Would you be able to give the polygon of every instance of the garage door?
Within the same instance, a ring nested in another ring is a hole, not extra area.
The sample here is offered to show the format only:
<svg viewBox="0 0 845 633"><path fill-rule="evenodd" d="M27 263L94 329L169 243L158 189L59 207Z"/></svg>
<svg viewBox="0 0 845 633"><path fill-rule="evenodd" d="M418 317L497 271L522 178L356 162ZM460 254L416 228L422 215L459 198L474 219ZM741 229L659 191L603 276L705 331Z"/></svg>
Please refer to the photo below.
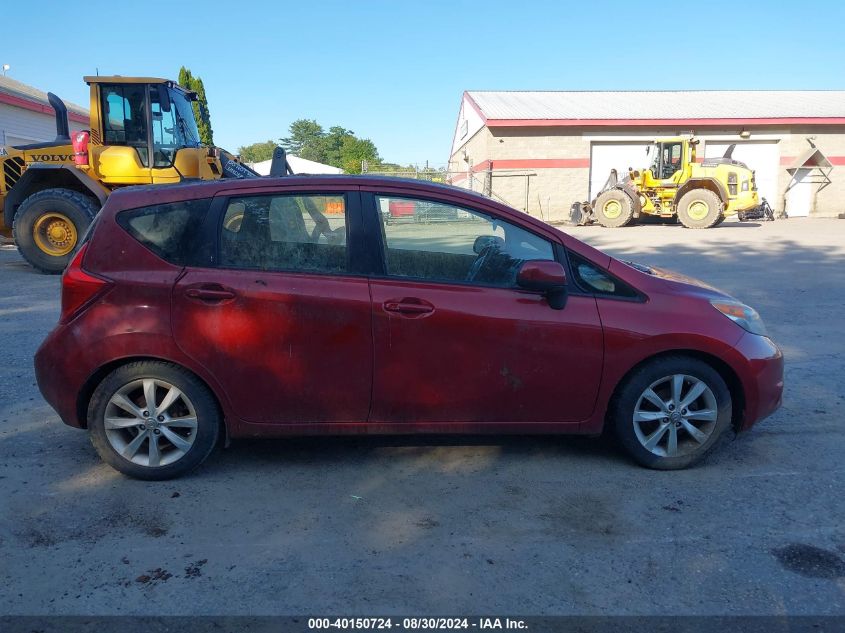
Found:
<svg viewBox="0 0 845 633"><path fill-rule="evenodd" d="M779 207L778 188L779 156L779 150L777 142L761 142L747 141L736 143L736 147L732 154L732 158L744 162L750 169L754 170L758 189L761 198L765 197L773 207ZM705 141L705 158L713 158L723 156L727 149L732 143Z"/></svg>
<svg viewBox="0 0 845 633"><path fill-rule="evenodd" d="M594 198L602 188L608 179L611 169L616 169L620 179L626 175L629 168L642 169L647 168L649 159L646 155L646 148L652 145L650 141L636 142L603 143L597 142L592 143L591 148L590 179L590 201Z"/></svg>

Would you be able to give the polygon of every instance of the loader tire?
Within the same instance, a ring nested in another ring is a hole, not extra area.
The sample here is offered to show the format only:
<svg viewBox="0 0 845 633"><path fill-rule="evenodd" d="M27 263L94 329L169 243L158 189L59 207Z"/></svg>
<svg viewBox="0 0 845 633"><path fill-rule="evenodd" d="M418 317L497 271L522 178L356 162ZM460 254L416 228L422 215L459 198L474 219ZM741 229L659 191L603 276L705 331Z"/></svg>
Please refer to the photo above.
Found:
<svg viewBox="0 0 845 633"><path fill-rule="evenodd" d="M614 228L622 227L630 223L633 218L634 212L634 205L632 199L624 192L618 189L613 189L604 192L599 195L593 208L593 213L597 222L605 227Z"/></svg>
<svg viewBox="0 0 845 633"><path fill-rule="evenodd" d="M708 189L698 188L685 193L678 202L677 214L680 221L686 228L697 229L704 229L714 227L723 215L723 204L718 195Z"/></svg>
<svg viewBox="0 0 845 633"><path fill-rule="evenodd" d="M63 188L51 188L32 194L22 202L15 215L13 223L13 234L20 253L27 262L39 271L46 274L60 274L68 264L77 245L99 209L98 201L80 192Z"/></svg>

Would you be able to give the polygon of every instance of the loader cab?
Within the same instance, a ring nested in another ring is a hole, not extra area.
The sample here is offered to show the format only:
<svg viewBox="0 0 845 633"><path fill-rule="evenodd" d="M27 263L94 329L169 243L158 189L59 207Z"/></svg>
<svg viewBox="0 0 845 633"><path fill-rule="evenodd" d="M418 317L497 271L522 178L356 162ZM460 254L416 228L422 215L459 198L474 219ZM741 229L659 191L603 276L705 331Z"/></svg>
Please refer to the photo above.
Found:
<svg viewBox="0 0 845 633"><path fill-rule="evenodd" d="M196 99L196 95L167 80L152 78L98 77L85 77L91 88L91 141L94 166L104 182L114 184L136 184L178 181L182 175L195 177L202 148L192 103ZM182 149L196 150L193 159L183 158L181 166L177 156Z"/></svg>
<svg viewBox="0 0 845 633"><path fill-rule="evenodd" d="M686 143L682 140L667 140L665 141L658 141L648 148L651 161L650 169L655 180L667 180L672 179L675 174L683 169L685 148Z"/></svg>

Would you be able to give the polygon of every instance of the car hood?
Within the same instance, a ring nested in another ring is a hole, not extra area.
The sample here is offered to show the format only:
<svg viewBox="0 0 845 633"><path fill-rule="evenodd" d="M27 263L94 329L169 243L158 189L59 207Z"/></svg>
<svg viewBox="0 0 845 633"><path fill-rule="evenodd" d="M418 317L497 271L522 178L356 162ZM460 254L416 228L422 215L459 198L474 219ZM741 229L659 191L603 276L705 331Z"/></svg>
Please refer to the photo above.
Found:
<svg viewBox="0 0 845 633"><path fill-rule="evenodd" d="M639 263L624 261L623 263L635 269L652 277L708 291L713 294L723 297L732 298L730 294L701 280L697 279L669 269L651 266Z"/></svg>

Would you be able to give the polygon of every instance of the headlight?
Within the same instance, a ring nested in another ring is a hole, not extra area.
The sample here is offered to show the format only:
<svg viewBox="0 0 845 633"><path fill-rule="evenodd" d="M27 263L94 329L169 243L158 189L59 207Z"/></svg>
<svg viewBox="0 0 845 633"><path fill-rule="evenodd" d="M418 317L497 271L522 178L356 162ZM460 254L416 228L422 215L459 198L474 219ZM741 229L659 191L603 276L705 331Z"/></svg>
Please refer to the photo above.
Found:
<svg viewBox="0 0 845 633"><path fill-rule="evenodd" d="M764 324L758 313L752 308L744 304L737 301L723 300L712 300L711 303L717 310L732 320L744 329L751 333L763 336L767 336L767 332Z"/></svg>

